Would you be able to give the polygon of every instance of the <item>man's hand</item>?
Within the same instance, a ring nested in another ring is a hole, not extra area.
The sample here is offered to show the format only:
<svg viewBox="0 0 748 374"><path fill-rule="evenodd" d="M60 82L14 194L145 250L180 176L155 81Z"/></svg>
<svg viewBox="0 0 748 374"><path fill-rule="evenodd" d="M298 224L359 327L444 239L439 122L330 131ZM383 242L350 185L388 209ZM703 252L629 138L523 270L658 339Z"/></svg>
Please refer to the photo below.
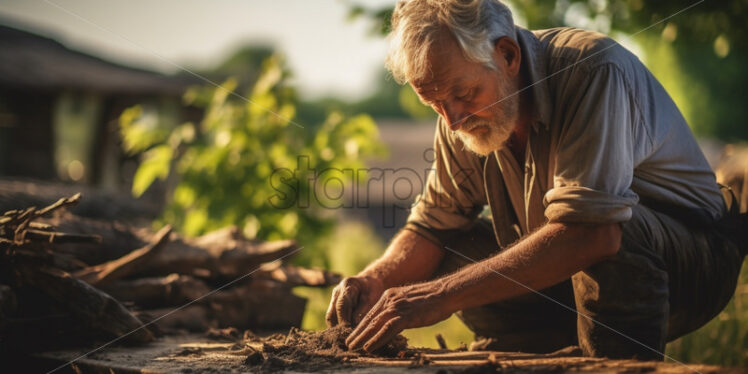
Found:
<svg viewBox="0 0 748 374"><path fill-rule="evenodd" d="M334 288L329 306L326 315L326 321L329 328L339 324L355 325L359 323L367 312L373 307L384 291L384 285L378 278L366 276L355 276L346 278Z"/></svg>
<svg viewBox="0 0 748 374"><path fill-rule="evenodd" d="M450 308L451 304L446 298L446 294L437 281L387 289L375 305L365 316L345 341L350 350L362 349L371 353L384 345L406 328L413 328L431 325L446 319L455 311Z"/></svg>
<svg viewBox="0 0 748 374"><path fill-rule="evenodd" d="M379 299L385 289L405 284L423 281L431 277L444 256L445 250L422 236L410 230L402 230L392 241L384 255L372 263L357 276L344 279L333 291L331 301L326 316L327 325L331 327L340 324L357 325Z"/></svg>

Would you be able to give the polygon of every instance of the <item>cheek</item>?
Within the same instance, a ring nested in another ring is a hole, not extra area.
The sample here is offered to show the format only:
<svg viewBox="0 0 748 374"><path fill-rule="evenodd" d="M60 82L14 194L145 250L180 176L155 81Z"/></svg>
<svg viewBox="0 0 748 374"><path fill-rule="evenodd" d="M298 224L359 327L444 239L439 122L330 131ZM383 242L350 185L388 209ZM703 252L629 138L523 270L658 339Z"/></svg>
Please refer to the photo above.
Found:
<svg viewBox="0 0 748 374"><path fill-rule="evenodd" d="M496 109L501 98L496 95L492 93L486 93L484 90L484 93L475 97L471 102L471 106L470 111L477 116L485 118L489 118L493 116L492 112L493 113Z"/></svg>

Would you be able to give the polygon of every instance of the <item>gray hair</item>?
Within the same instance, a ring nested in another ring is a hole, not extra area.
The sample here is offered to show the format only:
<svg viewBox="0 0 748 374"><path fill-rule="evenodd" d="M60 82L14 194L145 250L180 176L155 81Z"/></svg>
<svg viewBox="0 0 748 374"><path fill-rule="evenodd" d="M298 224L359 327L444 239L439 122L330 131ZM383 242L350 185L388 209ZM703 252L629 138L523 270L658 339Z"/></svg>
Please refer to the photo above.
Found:
<svg viewBox="0 0 748 374"><path fill-rule="evenodd" d="M429 70L427 59L429 50L442 30L446 29L455 37L466 59L483 64L490 69L496 69L492 56L495 41L501 37L506 36L516 40L516 33L514 23L510 9L497 0L400 0L395 7L392 17L392 30L389 35L390 49L384 64L398 83L402 84L406 82L424 78Z"/></svg>

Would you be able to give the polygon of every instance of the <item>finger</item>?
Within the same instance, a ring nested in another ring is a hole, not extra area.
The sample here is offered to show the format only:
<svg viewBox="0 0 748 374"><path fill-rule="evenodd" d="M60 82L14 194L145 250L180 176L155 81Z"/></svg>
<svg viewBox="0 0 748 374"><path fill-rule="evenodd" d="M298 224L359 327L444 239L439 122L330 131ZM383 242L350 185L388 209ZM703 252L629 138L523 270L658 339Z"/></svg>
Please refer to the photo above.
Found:
<svg viewBox="0 0 748 374"><path fill-rule="evenodd" d="M370 347L373 340L382 330L390 330L398 326L392 326L392 321L395 320L396 322L400 321L400 317L395 315L381 315L380 317L375 319L373 323L369 324L360 334L353 339L349 347L350 350L358 350L362 349L366 346Z"/></svg>
<svg viewBox="0 0 748 374"><path fill-rule="evenodd" d="M364 325L365 327L359 332L355 336L352 333L349 337L350 342L348 345L349 350L354 351L360 350L363 346L370 338L374 336L379 329L380 323L376 323L382 319L376 319L375 323Z"/></svg>
<svg viewBox="0 0 748 374"><path fill-rule="evenodd" d="M381 308L383 303L380 299L368 313L364 317L360 323L355 327L346 340L346 345L351 349L351 345L365 330L373 325L372 321L373 322L380 313Z"/></svg>
<svg viewBox="0 0 748 374"><path fill-rule="evenodd" d="M402 325L402 317L395 317L384 324L383 328L364 344L363 348L366 352L371 353L385 345L403 330Z"/></svg>
<svg viewBox="0 0 748 374"><path fill-rule="evenodd" d="M326 323L328 327L332 327L337 325L338 323L337 315L335 305L339 294L337 286L333 291L331 298L331 300L326 313Z"/></svg>
<svg viewBox="0 0 748 374"><path fill-rule="evenodd" d="M346 286L341 293L336 301L335 305L338 321L342 322L340 323L351 325L353 321L352 320L352 310L356 299L358 299L358 289L350 286Z"/></svg>

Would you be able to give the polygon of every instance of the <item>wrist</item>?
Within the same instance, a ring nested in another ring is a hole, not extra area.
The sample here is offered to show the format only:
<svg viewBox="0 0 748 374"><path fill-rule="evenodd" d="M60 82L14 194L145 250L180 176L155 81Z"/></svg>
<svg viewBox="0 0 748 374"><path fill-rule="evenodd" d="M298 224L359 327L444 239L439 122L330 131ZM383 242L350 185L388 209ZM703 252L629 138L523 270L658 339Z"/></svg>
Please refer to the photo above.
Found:
<svg viewBox="0 0 748 374"><path fill-rule="evenodd" d="M454 312L468 308L469 304L466 283L456 276L458 274L455 273L436 280L435 282L440 285L439 290L440 296L444 301L445 304L450 306L450 308L454 309Z"/></svg>
<svg viewBox="0 0 748 374"><path fill-rule="evenodd" d="M380 284L385 289L387 289L398 285L388 281L389 278L386 271L377 266L370 266L358 274L358 277L362 278L365 282L372 282Z"/></svg>

